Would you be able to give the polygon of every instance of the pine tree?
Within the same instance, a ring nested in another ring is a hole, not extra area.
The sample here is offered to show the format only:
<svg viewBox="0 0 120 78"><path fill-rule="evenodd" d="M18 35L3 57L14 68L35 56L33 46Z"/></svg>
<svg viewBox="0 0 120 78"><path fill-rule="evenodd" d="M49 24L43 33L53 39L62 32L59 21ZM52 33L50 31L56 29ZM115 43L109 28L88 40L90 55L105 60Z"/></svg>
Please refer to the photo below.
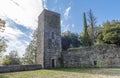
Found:
<svg viewBox="0 0 120 78"><path fill-rule="evenodd" d="M91 44L89 36L87 30L87 26L88 28L86 18L86 14L84 12L83 16L84 22L84 30L82 38L83 44L85 46L90 46Z"/></svg>

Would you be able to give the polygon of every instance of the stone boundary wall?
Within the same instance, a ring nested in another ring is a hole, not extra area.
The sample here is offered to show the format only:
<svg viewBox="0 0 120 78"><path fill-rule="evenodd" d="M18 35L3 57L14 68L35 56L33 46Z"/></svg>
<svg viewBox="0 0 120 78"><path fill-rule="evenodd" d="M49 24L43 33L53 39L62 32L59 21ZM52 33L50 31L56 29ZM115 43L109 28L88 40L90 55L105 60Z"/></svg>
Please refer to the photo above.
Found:
<svg viewBox="0 0 120 78"><path fill-rule="evenodd" d="M94 46L84 48L74 49L73 49L63 52L62 53L63 63L64 67L120 67L120 47L116 46L108 45L98 45Z"/></svg>
<svg viewBox="0 0 120 78"><path fill-rule="evenodd" d="M33 70L42 69L42 66L40 65L9 65L5 66L0 66L0 73L13 72L22 71L26 71Z"/></svg>

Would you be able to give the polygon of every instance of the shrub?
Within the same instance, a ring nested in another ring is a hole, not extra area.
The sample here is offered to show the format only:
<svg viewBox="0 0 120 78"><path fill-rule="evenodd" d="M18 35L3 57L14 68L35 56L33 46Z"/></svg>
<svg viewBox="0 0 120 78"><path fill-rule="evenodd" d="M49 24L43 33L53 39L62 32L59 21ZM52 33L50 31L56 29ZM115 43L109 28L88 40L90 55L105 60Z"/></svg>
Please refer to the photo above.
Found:
<svg viewBox="0 0 120 78"><path fill-rule="evenodd" d="M2 64L5 65L10 65L11 64L11 60L7 58L8 59L4 59Z"/></svg>

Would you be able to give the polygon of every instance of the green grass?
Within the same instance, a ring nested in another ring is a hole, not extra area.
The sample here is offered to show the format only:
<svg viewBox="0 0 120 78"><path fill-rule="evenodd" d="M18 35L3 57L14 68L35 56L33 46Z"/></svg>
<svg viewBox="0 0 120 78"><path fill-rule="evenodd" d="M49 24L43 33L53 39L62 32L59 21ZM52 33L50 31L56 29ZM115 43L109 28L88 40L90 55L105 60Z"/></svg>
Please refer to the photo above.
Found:
<svg viewBox="0 0 120 78"><path fill-rule="evenodd" d="M60 68L58 69L44 69L40 70L28 71L16 72L8 73L4 73L0 74L0 78L120 78L120 68Z"/></svg>

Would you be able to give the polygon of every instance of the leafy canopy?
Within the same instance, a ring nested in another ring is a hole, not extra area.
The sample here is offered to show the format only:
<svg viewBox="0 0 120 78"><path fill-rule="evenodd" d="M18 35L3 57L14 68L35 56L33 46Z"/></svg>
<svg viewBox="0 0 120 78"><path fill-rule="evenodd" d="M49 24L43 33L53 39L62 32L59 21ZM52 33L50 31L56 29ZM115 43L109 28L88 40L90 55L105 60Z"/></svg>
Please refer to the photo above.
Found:
<svg viewBox="0 0 120 78"><path fill-rule="evenodd" d="M108 21L102 26L104 26L102 30L101 29L101 33L100 31L97 37L97 41L100 43L103 42L101 43L112 44L120 45L120 21L114 20L110 22Z"/></svg>

